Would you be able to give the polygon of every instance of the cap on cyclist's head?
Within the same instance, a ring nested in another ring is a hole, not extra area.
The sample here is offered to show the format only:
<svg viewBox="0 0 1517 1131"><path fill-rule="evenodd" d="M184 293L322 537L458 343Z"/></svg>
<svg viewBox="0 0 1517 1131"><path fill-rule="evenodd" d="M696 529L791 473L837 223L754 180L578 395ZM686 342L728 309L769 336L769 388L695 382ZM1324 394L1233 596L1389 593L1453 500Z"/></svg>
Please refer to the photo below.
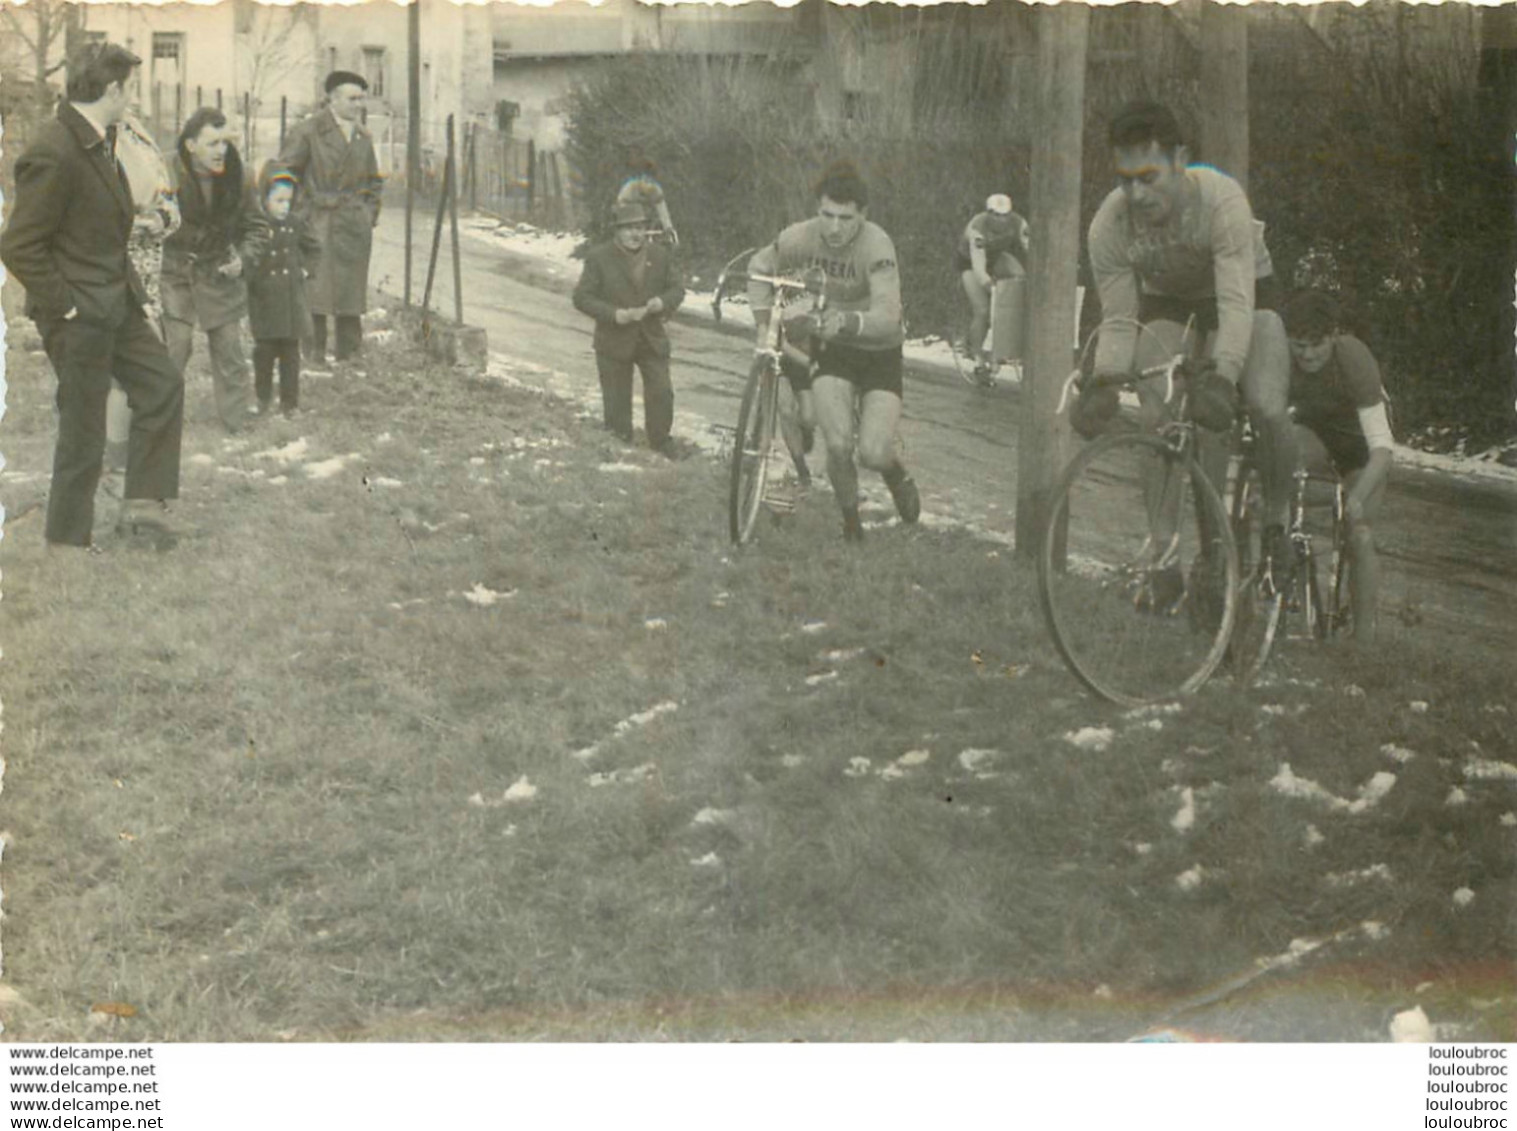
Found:
<svg viewBox="0 0 1517 1131"><path fill-rule="evenodd" d="M986 210L993 215L1003 217L1009 216L1013 210L1013 202L1008 194L998 193L988 197L985 203Z"/></svg>
<svg viewBox="0 0 1517 1131"><path fill-rule="evenodd" d="M637 225L643 225L647 223L647 216L642 206L634 202L617 203L612 210L612 223L614 227L619 227Z"/></svg>
<svg viewBox="0 0 1517 1131"><path fill-rule="evenodd" d="M1288 338L1299 341L1317 341L1329 336L1339 328L1340 313L1337 301L1327 293L1316 288L1303 291L1293 297L1281 314Z"/></svg>
<svg viewBox="0 0 1517 1131"><path fill-rule="evenodd" d="M1184 142L1178 122L1174 115L1166 106L1153 101L1141 100L1129 103L1120 109L1109 125L1109 143L1112 148L1143 148L1152 143L1157 145L1161 151L1171 156Z"/></svg>

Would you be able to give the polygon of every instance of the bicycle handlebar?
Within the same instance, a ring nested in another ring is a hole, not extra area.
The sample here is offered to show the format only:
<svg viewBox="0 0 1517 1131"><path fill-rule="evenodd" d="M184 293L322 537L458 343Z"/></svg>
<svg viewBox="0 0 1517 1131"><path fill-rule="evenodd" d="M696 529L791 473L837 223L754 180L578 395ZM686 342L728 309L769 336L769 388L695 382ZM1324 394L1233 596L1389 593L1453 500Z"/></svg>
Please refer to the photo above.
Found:
<svg viewBox="0 0 1517 1131"><path fill-rule="evenodd" d="M1165 379L1164 405L1170 404L1174 396L1175 376L1191 357L1186 349L1182 349L1167 360L1146 368L1121 375L1103 379L1103 383L1122 386L1136 386L1139 382L1163 375ZM1081 364L1074 369L1063 384L1056 415L1062 415L1067 409L1071 391L1084 375L1083 364L1102 327L1113 324L1128 324L1137 328L1139 332L1150 332L1146 326L1133 319L1120 318L1104 321L1088 338L1081 352ZM1182 338L1182 343L1190 338L1194 323L1193 315L1187 322Z"/></svg>

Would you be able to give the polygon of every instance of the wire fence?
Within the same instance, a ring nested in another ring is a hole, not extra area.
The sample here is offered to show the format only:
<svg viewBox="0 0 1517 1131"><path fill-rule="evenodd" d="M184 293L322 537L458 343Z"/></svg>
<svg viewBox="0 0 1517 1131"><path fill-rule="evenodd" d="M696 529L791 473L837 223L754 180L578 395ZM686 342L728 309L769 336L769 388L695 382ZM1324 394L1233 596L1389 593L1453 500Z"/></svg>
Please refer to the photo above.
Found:
<svg viewBox="0 0 1517 1131"><path fill-rule="evenodd" d="M578 183L563 154L480 122L464 123L458 142L458 193L460 206L506 219L559 229L575 225L578 215L574 185ZM254 100L249 93L236 97L221 89L157 83L146 94L141 115L165 153L172 152L183 124L200 106L215 106L228 116L246 167L253 172L280 153L289 130L314 109L308 104L296 105L282 97L277 103ZM366 119L389 197L404 192L407 182L408 123L404 117L372 112ZM434 205L442 188L446 153L444 122L422 121L416 196Z"/></svg>

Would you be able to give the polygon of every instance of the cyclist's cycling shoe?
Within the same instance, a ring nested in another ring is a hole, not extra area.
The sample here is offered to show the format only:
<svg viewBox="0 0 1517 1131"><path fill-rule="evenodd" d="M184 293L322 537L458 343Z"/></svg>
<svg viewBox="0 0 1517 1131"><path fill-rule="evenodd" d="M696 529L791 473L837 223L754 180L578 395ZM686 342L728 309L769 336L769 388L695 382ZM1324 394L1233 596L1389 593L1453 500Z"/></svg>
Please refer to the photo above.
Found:
<svg viewBox="0 0 1517 1131"><path fill-rule="evenodd" d="M1120 405L1118 389L1113 385L1088 382L1070 409L1070 423L1077 433L1088 440L1100 435L1117 413Z"/></svg>
<svg viewBox="0 0 1517 1131"><path fill-rule="evenodd" d="M973 368L973 376L977 384L983 387L990 388L996 387L993 372L993 367L987 362L982 361Z"/></svg>
<svg viewBox="0 0 1517 1131"><path fill-rule="evenodd" d="M1184 576L1178 567L1171 566L1150 571L1136 598L1135 604L1138 611L1158 615L1171 615L1185 598L1186 588Z"/></svg>
<svg viewBox="0 0 1517 1131"><path fill-rule="evenodd" d="M1207 367L1193 379L1191 398L1191 415L1200 426L1210 431L1221 432L1231 429L1236 419L1237 409L1237 391L1234 385L1218 374L1214 368Z"/></svg>
<svg viewBox="0 0 1517 1131"><path fill-rule="evenodd" d="M888 484L896 508L903 524L915 524L920 516L921 507L919 491L913 479L906 475L894 484Z"/></svg>

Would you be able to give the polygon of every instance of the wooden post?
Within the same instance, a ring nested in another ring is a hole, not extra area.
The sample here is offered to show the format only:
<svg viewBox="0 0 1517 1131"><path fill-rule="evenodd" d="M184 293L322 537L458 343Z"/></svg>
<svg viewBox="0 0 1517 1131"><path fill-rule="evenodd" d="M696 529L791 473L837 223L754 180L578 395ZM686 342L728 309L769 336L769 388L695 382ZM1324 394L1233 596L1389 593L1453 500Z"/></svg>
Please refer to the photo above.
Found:
<svg viewBox="0 0 1517 1131"><path fill-rule="evenodd" d="M451 248L455 297L455 322L461 327L463 323L463 313L461 283L461 266L459 252L459 237L457 207L458 183L455 136L455 116L450 113L447 119L447 165L445 173L445 189L451 229Z"/></svg>
<svg viewBox="0 0 1517 1131"><path fill-rule="evenodd" d="M1032 561L1040 553L1055 485L1069 454L1068 422L1055 416L1062 384L1071 369L1076 313L1074 309L1080 244L1080 203L1085 71L1090 14L1086 4L1070 3L1040 8L1037 17L1039 101L1032 167L1031 214L1034 218L1031 257L1030 349L1024 372L1018 451L1016 549L1019 556Z"/></svg>
<svg viewBox="0 0 1517 1131"><path fill-rule="evenodd" d="M1247 21L1249 16L1247 5L1220 4L1207 0L1200 7L1200 84L1199 159L1231 176L1247 189L1249 154Z"/></svg>
<svg viewBox="0 0 1517 1131"><path fill-rule="evenodd" d="M420 0L411 0L408 11L408 93L405 233L403 305L408 308L411 304L413 241L413 218L417 180L420 175L420 147L419 134L420 112Z"/></svg>
<svg viewBox="0 0 1517 1131"><path fill-rule="evenodd" d="M439 197L426 281L422 301L422 316L424 329L428 324L430 317L430 300L441 240L442 226L447 210L451 165L445 162L444 173L444 182Z"/></svg>
<svg viewBox="0 0 1517 1131"><path fill-rule="evenodd" d="M223 93L222 88L218 87L216 90L216 107L219 111L223 109Z"/></svg>
<svg viewBox="0 0 1517 1131"><path fill-rule="evenodd" d="M280 122L279 151L282 153L284 149L287 123L287 110L288 102L287 95L281 95L280 114Z"/></svg>
<svg viewBox="0 0 1517 1131"><path fill-rule="evenodd" d="M251 96L249 91L245 91L243 98L243 118L244 140L243 152L247 155L247 160L252 161L253 157L252 149L253 145L251 108Z"/></svg>
<svg viewBox="0 0 1517 1131"><path fill-rule="evenodd" d="M527 172L527 214L529 221L532 217L535 203L536 181L536 156L535 141L529 138L527 145L527 156L526 160Z"/></svg>
<svg viewBox="0 0 1517 1131"><path fill-rule="evenodd" d="M203 88L197 84L196 91L196 109L203 105Z"/></svg>

